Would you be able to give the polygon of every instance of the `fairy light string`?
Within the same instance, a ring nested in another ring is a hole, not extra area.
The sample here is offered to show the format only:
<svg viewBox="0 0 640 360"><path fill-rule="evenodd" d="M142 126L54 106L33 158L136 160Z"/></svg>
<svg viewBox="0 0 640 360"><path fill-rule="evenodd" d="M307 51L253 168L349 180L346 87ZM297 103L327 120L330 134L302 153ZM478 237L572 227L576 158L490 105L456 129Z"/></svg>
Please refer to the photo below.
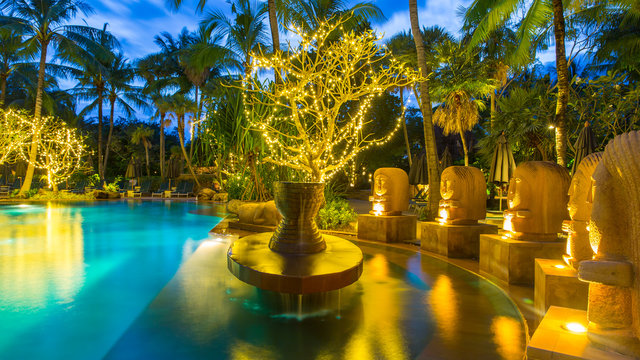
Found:
<svg viewBox="0 0 640 360"><path fill-rule="evenodd" d="M241 78L246 117L252 129L261 133L269 153L264 161L302 171L307 174L308 180L324 182L339 172L362 151L388 143L400 128L405 110L404 105L393 127L385 136L376 138L370 128L375 125L369 115L374 99L390 89L409 86L422 79L418 72L396 60L386 46L378 44L382 38L372 31L366 31L362 33L342 32L343 24L349 19L345 17L322 22L315 33L309 34L296 27L289 30L302 40L296 48L289 43L288 50L271 54L260 52L252 56L251 73ZM272 70L278 67L284 81L280 84L261 82L257 75L261 70ZM271 110L261 117L251 116L253 109L267 106Z"/></svg>

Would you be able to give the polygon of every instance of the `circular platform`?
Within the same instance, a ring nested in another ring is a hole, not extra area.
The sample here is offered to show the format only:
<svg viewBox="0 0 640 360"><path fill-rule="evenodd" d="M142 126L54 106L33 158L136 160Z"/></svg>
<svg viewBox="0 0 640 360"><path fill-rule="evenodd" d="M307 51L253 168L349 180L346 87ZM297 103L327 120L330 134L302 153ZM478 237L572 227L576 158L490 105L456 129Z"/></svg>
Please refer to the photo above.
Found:
<svg viewBox="0 0 640 360"><path fill-rule="evenodd" d="M362 273L363 265L363 255L359 247L349 241L335 236L323 235L327 246L325 250L314 254L295 255L278 253L269 249L268 244L273 233L269 232L246 236L234 242L230 247L227 254L227 265L231 273L241 280L249 284L265 290L284 293L303 294L325 292L342 288L349 285L358 280Z"/></svg>

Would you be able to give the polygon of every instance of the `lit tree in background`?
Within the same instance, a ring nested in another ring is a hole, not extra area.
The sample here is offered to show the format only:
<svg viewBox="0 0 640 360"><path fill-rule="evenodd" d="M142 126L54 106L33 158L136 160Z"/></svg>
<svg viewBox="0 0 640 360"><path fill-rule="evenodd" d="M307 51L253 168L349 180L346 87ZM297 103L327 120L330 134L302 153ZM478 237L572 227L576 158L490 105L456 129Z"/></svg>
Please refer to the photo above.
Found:
<svg viewBox="0 0 640 360"><path fill-rule="evenodd" d="M379 38L371 31L358 34L351 32L345 33L335 42L335 34L340 31L347 18L321 24L315 33L307 34L297 28L290 30L301 39L300 45L294 50L290 44L287 52L280 52L267 56L260 54L254 56L251 73L243 78L242 84L245 91L246 118L251 119L253 128L262 133L271 153L263 160L302 171L308 174L311 181L325 181L341 169L360 152L372 146L385 144L400 127L402 116L398 117L392 130L387 136L376 138L368 131L371 123L367 118L373 98L392 88L408 86L415 82L418 76L416 72L394 59L386 48L378 45ZM280 69L283 77L282 84L263 85L255 74L260 69ZM265 117L251 117L250 112L257 106L268 106L272 111Z"/></svg>
<svg viewBox="0 0 640 360"><path fill-rule="evenodd" d="M64 182L75 172L83 169L83 158L87 153L84 142L84 138L77 129L68 127L65 123L52 117L41 117L39 122L34 118L28 118L32 125L28 134L29 139L35 131L40 134L40 140L38 144L37 155L34 162L30 162L34 167L44 169L47 173L47 179L49 186L54 192L58 192L58 184ZM19 149L19 153L22 158L27 161L31 161L29 155L28 150L29 146L26 144Z"/></svg>
<svg viewBox="0 0 640 360"><path fill-rule="evenodd" d="M30 119L26 113L18 112L11 110L9 110L0 114L0 165L7 163L11 163L18 159L19 155L19 150L30 142L30 136L35 122Z"/></svg>

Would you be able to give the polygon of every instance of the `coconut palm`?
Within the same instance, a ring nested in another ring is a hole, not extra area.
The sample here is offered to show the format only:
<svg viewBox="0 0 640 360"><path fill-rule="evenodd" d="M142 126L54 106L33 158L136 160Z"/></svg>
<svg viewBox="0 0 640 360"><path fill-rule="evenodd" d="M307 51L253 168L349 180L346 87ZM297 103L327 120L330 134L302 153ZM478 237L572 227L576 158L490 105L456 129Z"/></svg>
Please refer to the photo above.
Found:
<svg viewBox="0 0 640 360"><path fill-rule="evenodd" d="M522 64L530 62L533 53L532 49L546 32L546 28L552 23L554 31L558 94L555 113L556 143L557 163L566 166L566 151L567 147L566 126L566 115L569 96L569 73L565 45L565 21L563 0L535 0L528 2L513 0L474 0L464 15L464 27L473 29L469 45L474 47L487 40L493 31L501 27L509 20L521 13L526 15L518 22L519 26L516 35L518 45L514 52L515 61Z"/></svg>
<svg viewBox="0 0 640 360"><path fill-rule="evenodd" d="M227 0L227 3L231 5L232 18L228 18L225 13L219 10L213 10L207 14L201 24L205 26L207 30L215 34L219 34L226 37L226 46L235 54L236 60L246 75L250 74L252 67L251 68L252 53L258 52L260 48L267 48L268 39L266 33L266 27L264 21L267 10L266 4L253 0Z"/></svg>
<svg viewBox="0 0 640 360"><path fill-rule="evenodd" d="M23 59L23 46L22 36L15 32L9 29L0 29L0 104L4 105L6 100L7 82L8 78L15 70L19 64L19 61Z"/></svg>
<svg viewBox="0 0 640 360"><path fill-rule="evenodd" d="M435 138L432 119L432 112L428 81L424 80L419 83L419 96L416 94L419 100L420 107L423 117L423 122L425 141L425 148L427 159L430 192L429 201L429 217L434 218L437 212L440 198L439 191L440 176ZM417 64L421 72L421 75L426 79L428 75L427 61L425 54L426 53L421 31L420 30L416 0L409 0L410 18L412 32L417 53Z"/></svg>
<svg viewBox="0 0 640 360"><path fill-rule="evenodd" d="M154 133L153 129L140 125L134 131L131 136L131 142L134 144L142 144L145 150L146 162L146 167L147 177L150 177L150 172L149 149L151 146L150 138L152 137Z"/></svg>
<svg viewBox="0 0 640 360"><path fill-rule="evenodd" d="M352 17L344 25L346 30L354 29L358 26L371 20L381 21L385 19L381 9L372 2L359 2L352 6L348 6L349 1L341 0L280 0L276 7L279 7L280 19L282 24L288 26L292 25L301 28L307 32L313 32L319 27L320 23L336 16L345 15Z"/></svg>
<svg viewBox="0 0 640 360"><path fill-rule="evenodd" d="M95 34L98 30L87 26L67 25L70 20L80 13L87 15L93 10L88 4L81 0L5 0L0 3L3 13L8 13L12 16L0 16L0 27L4 27L25 36L25 47L27 55L35 58L38 51L40 52L34 114L37 119L41 117L47 54L48 45L53 45L58 58L63 61L81 57L91 58L90 53L86 49L94 49L98 47L88 35ZM29 163L26 175L20 192L21 196L30 188L35 168L33 164L35 163L40 135L38 132L34 132L29 153Z"/></svg>
<svg viewBox="0 0 640 360"><path fill-rule="evenodd" d="M473 128L479 121L479 111L486 107L481 99L489 95L496 87L495 81L489 78L483 65L479 60L478 52L467 52L459 42L446 41L439 49L439 61L441 65L437 72L434 95L436 99L442 103L434 113L434 123L443 128L444 135L455 133L460 134L465 157L465 166L468 166L468 148L465 137L465 133Z"/></svg>
<svg viewBox="0 0 640 360"><path fill-rule="evenodd" d="M176 120L177 124L176 128L178 133L181 148L183 156L194 179L199 187L199 183L192 166L191 160L186 151L184 138L185 130L186 118L188 114L192 114L197 111L197 107L194 101L185 96L183 93L178 92L172 95L169 100L170 104L169 106Z"/></svg>
<svg viewBox="0 0 640 360"><path fill-rule="evenodd" d="M145 111L149 108L146 98L142 92L142 88L134 85L133 84L136 74L136 69L130 65L125 57L121 54L116 54L108 67L106 79L105 98L108 100L110 108L109 121L109 131L106 144L102 169L106 172L107 165L114 126L115 109L117 108L129 117L135 116L135 108Z"/></svg>

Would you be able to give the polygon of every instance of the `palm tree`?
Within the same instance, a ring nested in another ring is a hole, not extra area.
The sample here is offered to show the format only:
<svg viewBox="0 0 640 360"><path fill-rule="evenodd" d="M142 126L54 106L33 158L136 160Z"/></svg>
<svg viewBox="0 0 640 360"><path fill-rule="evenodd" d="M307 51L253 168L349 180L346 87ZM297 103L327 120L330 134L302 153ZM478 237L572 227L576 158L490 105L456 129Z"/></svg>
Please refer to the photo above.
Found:
<svg viewBox="0 0 640 360"><path fill-rule="evenodd" d="M48 45L54 45L58 59L65 61L79 57L92 58L85 49L97 47L87 35L94 34L97 30L88 26L66 25L67 22L74 18L79 13L87 15L92 11L90 6L82 0L41 0L37 1L21 0L5 0L0 3L3 13L8 13L13 16L0 16L0 25L25 36L25 47L27 54L33 57L40 51L34 115L37 119L41 118L47 54ZM34 173L34 168L40 136L39 132L34 132L29 153L29 163L26 175L20 192L21 196L30 188Z"/></svg>
<svg viewBox="0 0 640 360"><path fill-rule="evenodd" d="M149 153L149 149L151 146L150 138L152 137L154 132L153 129L141 125L135 129L131 136L131 142L134 144L142 144L145 150L146 162L146 167L147 177L150 177L150 168Z"/></svg>
<svg viewBox="0 0 640 360"><path fill-rule="evenodd" d="M192 166L190 157L187 154L185 147L185 141L184 137L186 116L197 111L197 107L194 101L190 99L183 94L178 92L171 96L170 101L170 106L171 110L175 116L177 123L177 130L183 156L192 175L198 186L200 185Z"/></svg>
<svg viewBox="0 0 640 360"><path fill-rule="evenodd" d="M319 27L320 23L336 16L346 15L352 17L344 24L345 30L351 30L356 28L360 25L366 23L370 20L384 20L384 16L381 9L372 2L360 2L350 7L348 5L349 2L344 0L280 0L279 8L281 23L288 26L293 25L302 29L307 32L313 32Z"/></svg>
<svg viewBox="0 0 640 360"><path fill-rule="evenodd" d="M23 58L23 46L22 36L15 32L9 29L0 28L0 102L1 106L5 106L7 86L7 81L9 77L14 71L19 64L18 62Z"/></svg>
<svg viewBox="0 0 640 360"><path fill-rule="evenodd" d="M165 174L165 168L164 170L165 160L165 127L170 124L170 119L168 119L166 115L170 111L172 106L170 97L161 95L160 93L156 92L151 95L150 98L153 103L156 109L156 111L153 117L159 119L160 125L160 148L159 153L161 177L164 178Z"/></svg>
<svg viewBox="0 0 640 360"><path fill-rule="evenodd" d="M424 80L419 83L420 96L418 97L423 118L423 124L425 140L425 148L427 160L430 193L429 200L429 217L434 218L437 213L440 197L439 191L440 177L436 145L432 119L432 112L428 81ZM420 30L416 0L409 0L410 18L412 32L417 53L417 64L421 72L422 77L426 79L428 75L427 69L426 53L421 31Z"/></svg>
<svg viewBox="0 0 640 360"><path fill-rule="evenodd" d="M231 5L232 19L228 18L222 11L216 10L209 12L201 23L210 31L226 37L226 45L235 55L238 62L246 75L250 74L252 67L251 68L252 53L258 52L260 48L265 48L268 41L264 19L267 12L267 8L264 3L260 3L254 0L226 0Z"/></svg>
<svg viewBox="0 0 640 360"><path fill-rule="evenodd" d="M114 126L114 116L116 106L128 116L131 117L135 115L135 111L134 106L143 111L149 108L146 98L142 92L142 88L132 85L136 75L136 69L129 64L122 54L117 54L109 65L106 80L106 98L109 102L110 109L109 124L109 131L106 144L102 169L106 172L107 164Z"/></svg>
<svg viewBox="0 0 640 360"><path fill-rule="evenodd" d="M465 133L473 128L479 121L479 110L483 110L485 106L481 99L487 96L496 88L495 81L487 75L484 66L480 61L478 52L466 52L460 42L447 41L439 47L439 61L441 65L437 72L434 93L436 99L442 103L434 113L434 123L443 128L444 135L455 133L460 134L465 157L465 166L469 166L468 155L468 148L465 137Z"/></svg>
<svg viewBox="0 0 640 360"><path fill-rule="evenodd" d="M464 15L465 28L474 28L469 46L474 47L488 39L493 31L501 27L514 16L523 12L527 14L519 22L519 27L516 34L518 45L514 52L516 62L522 64L530 61L532 53L532 47L546 31L548 24L552 21L554 32L558 92L555 113L556 145L557 163L562 166L566 165L567 138L566 133L566 114L569 96L569 75L565 44L565 21L563 4L562 0L534 0L530 2L523 2L515 0L474 0Z"/></svg>

